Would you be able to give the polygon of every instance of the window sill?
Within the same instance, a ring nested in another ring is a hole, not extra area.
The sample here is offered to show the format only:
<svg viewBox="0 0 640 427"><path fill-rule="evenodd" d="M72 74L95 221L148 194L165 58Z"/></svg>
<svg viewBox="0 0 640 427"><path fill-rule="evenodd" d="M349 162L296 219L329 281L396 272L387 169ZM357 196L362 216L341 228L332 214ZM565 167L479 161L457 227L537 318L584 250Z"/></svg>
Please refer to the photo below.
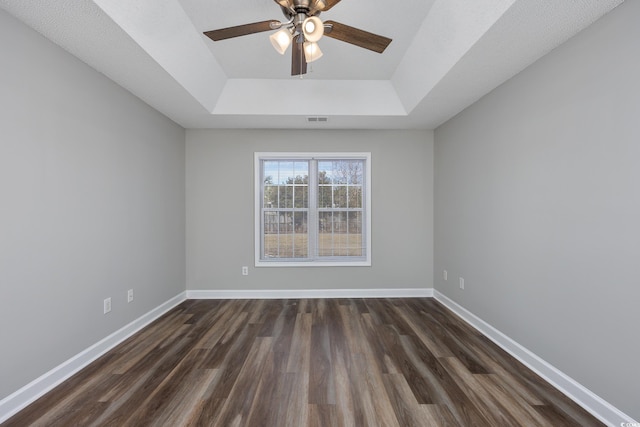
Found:
<svg viewBox="0 0 640 427"><path fill-rule="evenodd" d="M289 261L285 262L281 261L256 261L254 266L258 268L263 267L326 267L371 267L371 261L364 260L362 261Z"/></svg>

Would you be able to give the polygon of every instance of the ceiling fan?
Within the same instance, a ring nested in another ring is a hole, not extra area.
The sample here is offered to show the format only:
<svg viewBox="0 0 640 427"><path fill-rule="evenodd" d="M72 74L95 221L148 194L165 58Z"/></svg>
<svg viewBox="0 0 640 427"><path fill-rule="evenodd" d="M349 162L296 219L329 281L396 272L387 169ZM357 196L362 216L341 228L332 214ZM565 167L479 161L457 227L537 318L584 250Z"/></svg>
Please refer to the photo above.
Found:
<svg viewBox="0 0 640 427"><path fill-rule="evenodd" d="M271 35L270 39L274 47L280 54L284 54L289 45L292 44L292 63L291 76L307 74L307 63L315 61L321 57L322 53L317 43L323 35L367 49L381 54L391 42L391 39L330 20L322 22L319 17L320 13L328 11L341 0L274 0L280 7L288 21L269 20L203 32L205 35L214 41L218 41L250 34L274 30L279 30Z"/></svg>

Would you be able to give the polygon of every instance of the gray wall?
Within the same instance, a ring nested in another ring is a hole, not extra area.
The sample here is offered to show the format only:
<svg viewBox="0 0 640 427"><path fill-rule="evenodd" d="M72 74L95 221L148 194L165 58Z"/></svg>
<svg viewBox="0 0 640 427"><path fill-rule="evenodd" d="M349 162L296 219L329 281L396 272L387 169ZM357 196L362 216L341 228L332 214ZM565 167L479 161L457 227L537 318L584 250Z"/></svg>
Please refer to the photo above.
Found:
<svg viewBox="0 0 640 427"><path fill-rule="evenodd" d="M184 130L155 111L112 82L0 10L0 50L2 57L0 74L0 400L6 396L179 293L185 290L184 209ZM113 312L103 316L103 298L112 297ZM126 304L126 291L129 287L135 290L135 302Z"/></svg>
<svg viewBox="0 0 640 427"><path fill-rule="evenodd" d="M443 293L636 419L640 419L640 370L638 366L640 311L637 306L640 299L640 60L638 41L640 37L640 2L630 0L435 131L435 288ZM466 290L458 289L459 276L464 277ZM447 269L450 279L445 282L441 271Z"/></svg>
<svg viewBox="0 0 640 427"><path fill-rule="evenodd" d="M357 289L388 288L432 288L433 231L433 133L425 131L295 131L187 130L187 290L264 290L352 288ZM253 166L255 151L287 151L306 152L331 151L372 152L372 267L338 267L254 268ZM248 276L241 276L242 265L250 267Z"/></svg>

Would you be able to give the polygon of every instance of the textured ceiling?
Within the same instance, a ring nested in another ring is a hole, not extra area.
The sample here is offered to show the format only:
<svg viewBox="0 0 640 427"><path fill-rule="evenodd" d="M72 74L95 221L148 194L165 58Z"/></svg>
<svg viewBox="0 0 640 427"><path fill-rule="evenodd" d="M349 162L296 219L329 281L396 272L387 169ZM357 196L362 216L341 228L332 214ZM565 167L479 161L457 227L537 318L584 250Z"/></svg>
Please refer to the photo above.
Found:
<svg viewBox="0 0 640 427"><path fill-rule="evenodd" d="M392 38L393 42L383 54L378 54L326 37L319 41L325 56L310 65L309 73L302 79L290 76L290 54L280 55L271 48L267 32L216 42L202 35L203 31L271 19L285 20L279 7L273 0L0 0L1 7L186 128L435 128L618 5L624 0L407 0L401 2L374 0L345 0L319 16ZM307 123L307 116L329 116L327 123Z"/></svg>

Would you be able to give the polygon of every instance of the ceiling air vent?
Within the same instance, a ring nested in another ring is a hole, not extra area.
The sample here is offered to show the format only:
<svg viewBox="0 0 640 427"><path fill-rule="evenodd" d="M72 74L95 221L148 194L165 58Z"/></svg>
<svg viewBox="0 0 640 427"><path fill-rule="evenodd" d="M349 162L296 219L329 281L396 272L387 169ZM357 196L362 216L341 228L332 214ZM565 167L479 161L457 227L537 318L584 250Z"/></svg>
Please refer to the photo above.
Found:
<svg viewBox="0 0 640 427"><path fill-rule="evenodd" d="M310 117L307 117L307 119L308 123L325 123L328 121L328 117L324 116L314 116Z"/></svg>

